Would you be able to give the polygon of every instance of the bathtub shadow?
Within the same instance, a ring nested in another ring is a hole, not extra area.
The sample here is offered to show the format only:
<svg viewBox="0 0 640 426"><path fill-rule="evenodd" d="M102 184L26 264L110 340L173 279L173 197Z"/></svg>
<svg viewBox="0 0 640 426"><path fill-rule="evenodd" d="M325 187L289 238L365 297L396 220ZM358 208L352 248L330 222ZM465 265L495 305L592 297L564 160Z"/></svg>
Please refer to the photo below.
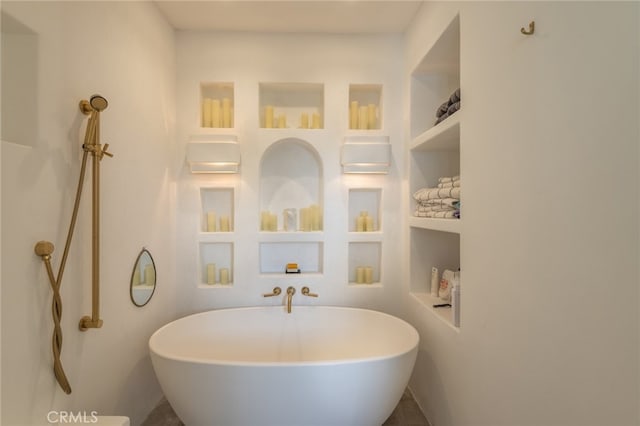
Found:
<svg viewBox="0 0 640 426"><path fill-rule="evenodd" d="M391 415L382 426L430 426L427 420L409 391L405 390L403 396ZM167 400L163 398L153 411L148 416L141 426L184 426L184 424L178 417Z"/></svg>

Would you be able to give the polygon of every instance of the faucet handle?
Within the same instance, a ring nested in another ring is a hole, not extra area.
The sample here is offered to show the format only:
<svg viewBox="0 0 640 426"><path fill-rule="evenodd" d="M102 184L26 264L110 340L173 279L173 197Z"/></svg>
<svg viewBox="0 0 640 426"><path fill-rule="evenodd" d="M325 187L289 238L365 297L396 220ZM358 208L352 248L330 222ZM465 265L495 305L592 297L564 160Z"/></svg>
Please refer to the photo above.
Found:
<svg viewBox="0 0 640 426"><path fill-rule="evenodd" d="M273 293L269 293L263 294L263 297L271 297L279 295L281 292L281 288L279 287L274 287L274 288L272 292Z"/></svg>
<svg viewBox="0 0 640 426"><path fill-rule="evenodd" d="M311 293L309 287L306 286L302 288L301 291L303 295L311 297L318 297L318 294L314 293Z"/></svg>

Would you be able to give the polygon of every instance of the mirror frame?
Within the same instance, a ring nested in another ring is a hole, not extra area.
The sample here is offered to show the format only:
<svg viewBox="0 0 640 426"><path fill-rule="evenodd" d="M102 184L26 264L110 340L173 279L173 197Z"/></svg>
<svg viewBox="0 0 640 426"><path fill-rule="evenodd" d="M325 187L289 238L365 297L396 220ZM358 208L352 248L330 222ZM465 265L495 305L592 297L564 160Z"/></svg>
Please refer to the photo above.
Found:
<svg viewBox="0 0 640 426"><path fill-rule="evenodd" d="M150 252L144 246L137 257L132 270L130 280L130 297L133 304L137 307L142 307L148 304L155 292L157 284L157 271L154 259ZM153 289L151 293L145 303L139 304L135 301L133 293L134 290L133 279L136 271L139 267L140 258L146 253L151 261L154 271L154 282Z"/></svg>

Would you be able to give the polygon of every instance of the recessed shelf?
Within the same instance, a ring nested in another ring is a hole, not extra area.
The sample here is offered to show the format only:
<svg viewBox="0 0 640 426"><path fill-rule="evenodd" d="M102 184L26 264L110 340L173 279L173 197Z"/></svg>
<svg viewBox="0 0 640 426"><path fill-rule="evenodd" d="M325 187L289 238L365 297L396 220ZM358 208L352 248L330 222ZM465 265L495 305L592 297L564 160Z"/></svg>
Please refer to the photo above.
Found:
<svg viewBox="0 0 640 426"><path fill-rule="evenodd" d="M323 191L322 168L320 157L312 145L303 140L295 138L287 138L274 143L265 152L262 158L260 173L260 218L259 229L265 231L285 231L285 210L294 209L293 215L296 223L292 225L292 229L303 231L321 231L323 227ZM270 217L265 223L265 216ZM286 230L291 229L287 225Z"/></svg>
<svg viewBox="0 0 640 426"><path fill-rule="evenodd" d="M310 242L263 242L259 243L260 268L260 274L284 274L287 264L292 263L297 263L301 274L316 273L323 273L323 243L318 241ZM299 274L289 274L288 275L296 276Z"/></svg>
<svg viewBox="0 0 640 426"><path fill-rule="evenodd" d="M211 242L201 242L199 245L199 285L229 285L233 284L233 243Z"/></svg>
<svg viewBox="0 0 640 426"><path fill-rule="evenodd" d="M457 113L449 117L437 125L430 128L415 138L412 143L411 150L428 151L459 151L460 129L460 120L462 112L458 111Z"/></svg>
<svg viewBox="0 0 640 426"><path fill-rule="evenodd" d="M348 281L350 284L367 285L381 282L381 242L349 242Z"/></svg>
<svg viewBox="0 0 640 426"><path fill-rule="evenodd" d="M200 100L199 119L200 127L205 128L234 128L234 84L230 82L207 82L200 84Z"/></svg>
<svg viewBox="0 0 640 426"><path fill-rule="evenodd" d="M461 232L461 219L448 219L426 218L411 216L409 218L409 223L410 227L415 228L438 231L460 234Z"/></svg>
<svg viewBox="0 0 640 426"><path fill-rule="evenodd" d="M435 124L437 109L456 89L460 88L460 21L458 15L450 23L411 74L410 87L411 98L410 102L411 116L411 137L415 138Z"/></svg>
<svg viewBox="0 0 640 426"><path fill-rule="evenodd" d="M442 299L432 296L428 293L420 292L410 292L411 296L444 324L454 331L456 332L460 332L460 328L455 326L453 322L453 310L449 307L444 307L434 308L432 305L444 303Z"/></svg>
<svg viewBox="0 0 640 426"><path fill-rule="evenodd" d="M381 203L381 188L351 188L349 191L349 219L348 232L375 232L380 231L382 222L380 217L381 213L380 207Z"/></svg>
<svg viewBox="0 0 640 426"><path fill-rule="evenodd" d="M354 130L376 130L382 128L382 85L378 84L349 84L349 104L348 108L349 114L349 129Z"/></svg>
<svg viewBox="0 0 640 426"><path fill-rule="evenodd" d="M209 187L200 189L201 205L201 232L208 233L222 233L233 232L234 226L234 188L229 188Z"/></svg>
<svg viewBox="0 0 640 426"><path fill-rule="evenodd" d="M320 83L259 83L259 127L264 128L320 129L324 128L324 85Z"/></svg>

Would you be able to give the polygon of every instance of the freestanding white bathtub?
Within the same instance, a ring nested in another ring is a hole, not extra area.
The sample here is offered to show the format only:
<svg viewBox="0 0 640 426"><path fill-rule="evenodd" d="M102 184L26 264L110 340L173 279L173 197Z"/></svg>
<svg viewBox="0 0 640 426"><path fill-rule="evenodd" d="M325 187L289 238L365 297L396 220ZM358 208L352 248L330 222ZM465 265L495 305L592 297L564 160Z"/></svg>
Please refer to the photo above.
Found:
<svg viewBox="0 0 640 426"><path fill-rule="evenodd" d="M166 397L182 421L189 426L380 426L394 410L407 384L416 359L419 335L411 325L395 317L379 312L355 308L295 306L288 315L281 306L267 307L222 309L188 316L165 325L151 336L149 343L153 367Z"/></svg>

